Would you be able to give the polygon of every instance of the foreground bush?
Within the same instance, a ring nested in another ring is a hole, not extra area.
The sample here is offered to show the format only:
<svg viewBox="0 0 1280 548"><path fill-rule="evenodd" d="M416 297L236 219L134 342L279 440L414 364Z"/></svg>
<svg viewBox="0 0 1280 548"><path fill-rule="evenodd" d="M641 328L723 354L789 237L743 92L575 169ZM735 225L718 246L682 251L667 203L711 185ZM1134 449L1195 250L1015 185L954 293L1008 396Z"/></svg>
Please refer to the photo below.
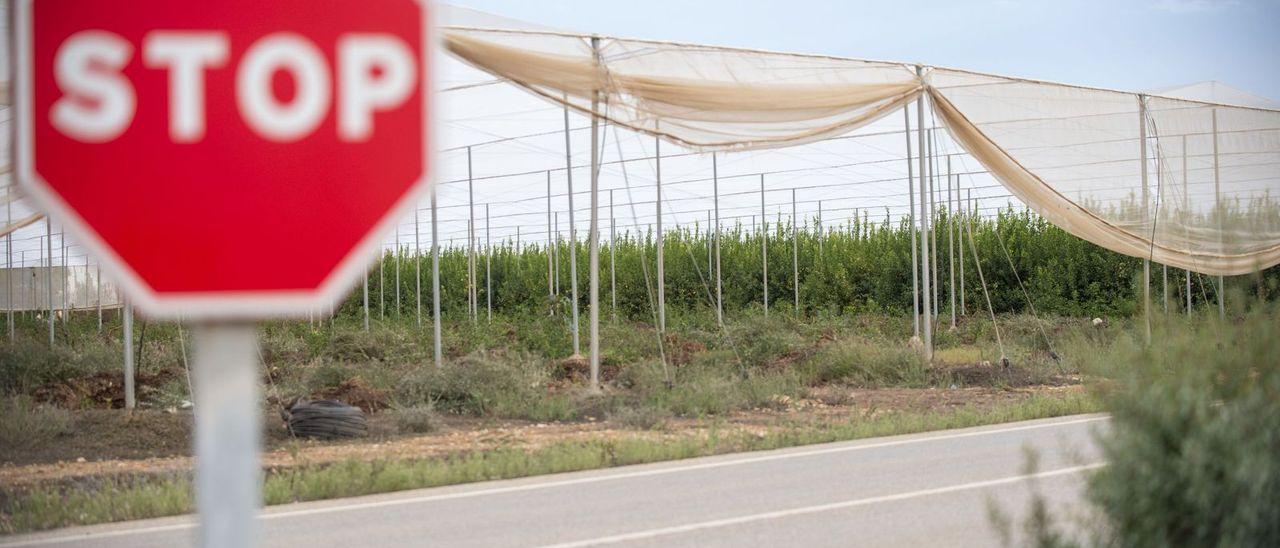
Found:
<svg viewBox="0 0 1280 548"><path fill-rule="evenodd" d="M1238 325L1221 325L1214 314L1189 326L1180 322L1157 329L1150 345L1142 344L1141 335L1123 339L1093 359L1092 368L1116 381L1101 392L1101 399L1112 415L1111 431L1099 439L1107 465L1089 479L1087 497L1101 519L1100 526L1089 532L1092 544L1113 546L1280 546L1280 337L1273 315L1253 314ZM1052 525L1033 523L1029 530L1041 545L1062 545L1064 536L1051 530Z"/></svg>

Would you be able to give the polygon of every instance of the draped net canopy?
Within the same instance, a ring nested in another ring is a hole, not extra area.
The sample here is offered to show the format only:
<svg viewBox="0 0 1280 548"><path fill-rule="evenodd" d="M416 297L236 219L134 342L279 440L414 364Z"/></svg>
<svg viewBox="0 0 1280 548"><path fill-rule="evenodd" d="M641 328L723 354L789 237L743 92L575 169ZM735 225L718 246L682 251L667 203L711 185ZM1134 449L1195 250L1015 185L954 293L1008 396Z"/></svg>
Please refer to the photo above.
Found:
<svg viewBox="0 0 1280 548"><path fill-rule="evenodd" d="M682 146L707 151L734 151L793 146L856 130L922 97L953 138L1012 193L1045 218L1073 234L1110 250L1206 274L1240 275L1280 264L1280 180L1280 109L1182 99L1036 81L927 66L576 34L539 29L454 23L443 28L444 48L464 61L546 99Z"/></svg>
<svg viewBox="0 0 1280 548"><path fill-rule="evenodd" d="M458 59L544 99L690 149L705 151L745 151L794 147L848 134L922 99L956 142L1017 198L1066 231L1110 250L1206 274L1237 275L1280 264L1280 145L1280 110L1275 103L1206 85L1191 89L1142 94L1052 83L920 65L608 37L552 30L450 7L440 30L444 49ZM41 215L25 206L4 174L6 217L0 236L40 221ZM2 146L0 160L6 167L8 146ZM0 105L8 105L7 94L0 92Z"/></svg>

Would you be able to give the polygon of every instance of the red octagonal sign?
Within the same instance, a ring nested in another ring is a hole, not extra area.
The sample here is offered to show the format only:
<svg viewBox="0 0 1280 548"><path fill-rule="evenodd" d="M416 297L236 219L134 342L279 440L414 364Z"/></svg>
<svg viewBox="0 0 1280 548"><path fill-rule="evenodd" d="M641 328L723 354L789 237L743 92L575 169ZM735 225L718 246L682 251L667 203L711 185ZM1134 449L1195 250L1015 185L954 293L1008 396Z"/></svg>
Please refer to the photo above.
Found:
<svg viewBox="0 0 1280 548"><path fill-rule="evenodd" d="M362 274L381 234L426 190L429 153L429 32L427 6L414 0L368 0L360 2L318 2L314 0L206 0L196 3L167 0L19 0L15 11L17 131L16 163L21 184L48 212L98 255L145 313L167 317L236 318L303 313L334 302Z"/></svg>

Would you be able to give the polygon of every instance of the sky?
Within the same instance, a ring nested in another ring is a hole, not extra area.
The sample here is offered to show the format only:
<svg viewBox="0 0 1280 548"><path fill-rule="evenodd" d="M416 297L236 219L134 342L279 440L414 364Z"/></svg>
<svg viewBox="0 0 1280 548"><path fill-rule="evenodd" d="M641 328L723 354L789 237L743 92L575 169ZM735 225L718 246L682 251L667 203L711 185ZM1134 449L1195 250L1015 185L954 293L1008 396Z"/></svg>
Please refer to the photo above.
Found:
<svg viewBox="0 0 1280 548"><path fill-rule="evenodd" d="M617 2L605 0L452 0L452 4L551 27L610 35L918 63L1130 91L1157 89L1213 79L1265 97L1280 99L1280 0L976 0L970 1L904 0L889 2L798 0L650 0L643 2Z"/></svg>

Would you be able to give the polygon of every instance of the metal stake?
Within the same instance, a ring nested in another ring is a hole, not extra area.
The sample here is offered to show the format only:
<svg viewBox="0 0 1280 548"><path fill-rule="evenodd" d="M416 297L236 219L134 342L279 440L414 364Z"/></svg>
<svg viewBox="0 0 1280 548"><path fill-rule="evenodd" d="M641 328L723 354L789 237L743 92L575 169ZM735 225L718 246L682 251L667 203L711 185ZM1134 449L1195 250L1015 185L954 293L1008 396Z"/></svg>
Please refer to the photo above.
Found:
<svg viewBox="0 0 1280 548"><path fill-rule="evenodd" d="M910 132L910 124L909 107L904 104L904 119L905 127L904 134L906 138L906 153L907 159L909 208L908 212L909 228L911 239L913 311L913 333L915 337L920 337L920 312L919 275L915 218L914 178ZM917 100L917 107L920 108L921 101Z"/></svg>
<svg viewBox="0 0 1280 548"><path fill-rule="evenodd" d="M476 274L475 245L475 231L474 190L472 164L472 151L469 145L467 151L468 183L468 210L469 214L468 235L468 280L469 312L473 323L477 322Z"/></svg>
<svg viewBox="0 0 1280 548"><path fill-rule="evenodd" d="M1144 224L1150 222L1148 207L1149 207L1147 140L1146 125L1146 95L1138 95L1139 109L1139 135L1142 194L1142 211ZM1150 292L1150 258L1144 258L1143 265L1143 306L1146 341L1151 343Z"/></svg>
<svg viewBox="0 0 1280 548"><path fill-rule="evenodd" d="M760 176L761 217L762 273L763 303L764 311L764 316L768 318L769 302L768 271L768 254L767 249L768 235L765 199L765 177L763 173Z"/></svg>
<svg viewBox="0 0 1280 548"><path fill-rule="evenodd" d="M665 287L664 264L664 238L662 220L661 167L660 139L655 136L656 190L656 198L655 202L656 212L657 239L656 244L656 264L658 316L659 329L660 333L665 333Z"/></svg>
<svg viewBox="0 0 1280 548"><path fill-rule="evenodd" d="M485 230L485 235L486 239L485 246L486 286L487 318L488 322L492 323L492 305L491 262L492 249L491 245L489 204L485 203L485 219L486 223Z"/></svg>
<svg viewBox="0 0 1280 548"><path fill-rule="evenodd" d="M617 244L616 235L616 222L614 214L613 190L609 189L610 237L610 265L611 287L611 320L616 323L617 319L617 302L616 279L616 248Z"/></svg>
<svg viewBox="0 0 1280 548"><path fill-rule="evenodd" d="M569 228L569 269L572 306L571 325L571 332L574 355L580 355L579 312L579 301L576 250L577 244L574 199L572 177L567 175ZM591 177L592 191L594 194L597 177L596 170L598 147L597 138L598 122L593 113L592 140L592 170ZM567 106L566 109L566 155L568 151ZM571 170L567 169L565 173L570 174Z"/></svg>
<svg viewBox="0 0 1280 548"><path fill-rule="evenodd" d="M948 261L950 277L949 286L951 317L951 329L956 328L956 276L954 246L954 212L952 206L952 187L951 156L947 155L946 159L947 197L946 201L947 213L948 250Z"/></svg>
<svg viewBox="0 0 1280 548"><path fill-rule="evenodd" d="M433 355L436 368L442 367L441 303L440 286L440 273L439 269L440 257L438 238L438 225L437 194L436 187L432 185L430 198L431 212L431 237L432 271L433 324Z"/></svg>
<svg viewBox="0 0 1280 548"><path fill-rule="evenodd" d="M551 193L551 173L548 169L546 173L547 193L547 245L546 252L547 256L548 276L547 280L548 284L548 302L553 303L555 298L554 269L554 262L552 220ZM551 314L554 315L554 306L551 307Z"/></svg>
<svg viewBox="0 0 1280 548"><path fill-rule="evenodd" d="M922 234L920 241L921 279L922 277L921 295L924 300L923 310L926 315L931 313L930 294L929 238L930 228L928 210L926 171L928 150L925 142L923 97L917 99L917 125L920 129L918 133L919 158L921 225ZM926 361L932 361L932 317L922 322L923 341ZM923 68L917 65L917 75L923 77Z"/></svg>
<svg viewBox="0 0 1280 548"><path fill-rule="evenodd" d="M415 301L416 321L419 329L422 325L421 273L420 239L419 216L419 210L415 204L414 213L414 251L413 255L414 259L415 283ZM367 309L366 311L366 331L367 329ZM367 294L366 296L366 310L367 308Z"/></svg>
<svg viewBox="0 0 1280 548"><path fill-rule="evenodd" d="M1215 202L1215 209L1217 213L1219 241L1219 253L1225 253L1225 247L1223 240L1223 221L1226 212L1221 203L1220 186L1218 127L1216 109L1211 109L1212 121L1212 137L1213 167ZM1225 321L1225 277L1219 274L1217 295L1220 320Z"/></svg>
<svg viewBox="0 0 1280 548"><path fill-rule="evenodd" d="M590 375L590 390L599 391L600 346L599 341L599 228L598 194L600 169L599 140L599 118L596 114L599 101L599 90L595 90L592 97L591 154L591 178L589 240L589 269ZM591 39L594 61L598 68L600 62L599 37L593 35ZM576 297L575 299L575 325L576 323Z"/></svg>
<svg viewBox="0 0 1280 548"><path fill-rule="evenodd" d="M133 312L130 303L126 298L123 304L122 312L123 320L123 332L122 336L124 360L124 374L125 408L131 410L136 406L133 338Z"/></svg>
<svg viewBox="0 0 1280 548"><path fill-rule="evenodd" d="M721 231L719 211L718 176L717 155L714 151L712 154L713 166L713 202L715 214L715 227L714 242L715 262L714 266L716 286L716 312L717 322L720 327L723 327L723 309L721 263L720 257L721 245Z"/></svg>
<svg viewBox="0 0 1280 548"><path fill-rule="evenodd" d="M799 287L800 283L798 264L798 243L799 237L797 227L796 189L791 190L792 213L791 220L791 225L793 245L793 281L794 303L794 314L798 318L800 314L800 291Z"/></svg>

